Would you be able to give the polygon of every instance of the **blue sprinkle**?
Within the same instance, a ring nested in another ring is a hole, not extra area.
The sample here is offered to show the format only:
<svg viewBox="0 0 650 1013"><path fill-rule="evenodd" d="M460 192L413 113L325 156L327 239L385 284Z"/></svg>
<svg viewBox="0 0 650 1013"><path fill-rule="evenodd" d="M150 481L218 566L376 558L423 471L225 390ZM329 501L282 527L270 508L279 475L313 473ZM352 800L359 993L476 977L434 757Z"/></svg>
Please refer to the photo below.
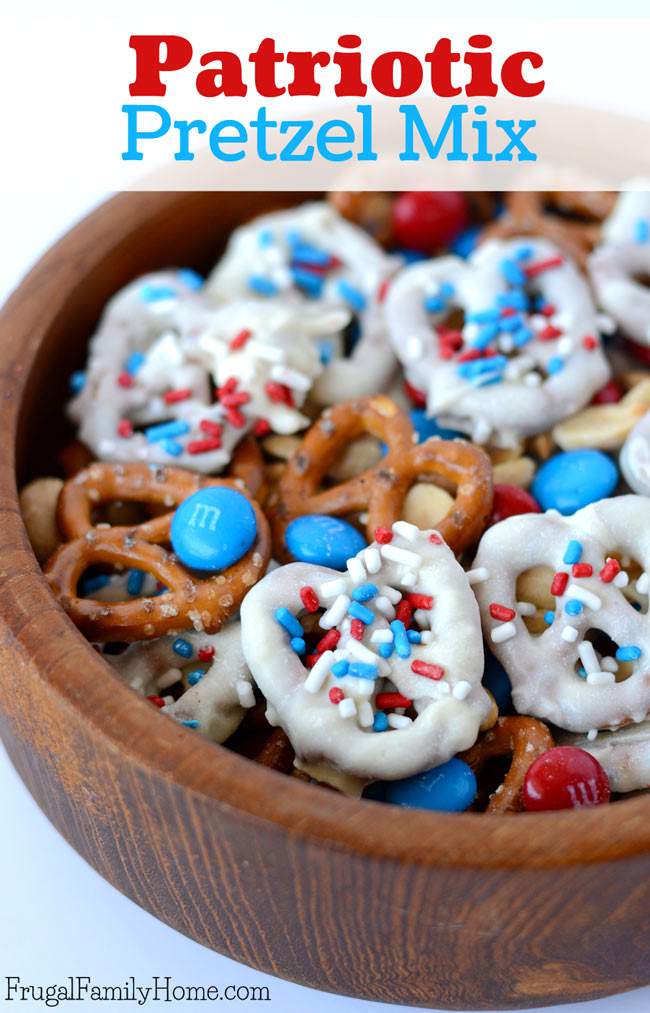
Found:
<svg viewBox="0 0 650 1013"><path fill-rule="evenodd" d="M145 355L142 353L137 351L130 354L127 358L124 368L127 373L132 376L136 374L145 361Z"/></svg>
<svg viewBox="0 0 650 1013"><path fill-rule="evenodd" d="M466 322L482 324L496 323L500 321L501 317L500 311L496 308L492 308L484 310L478 311L466 314Z"/></svg>
<svg viewBox="0 0 650 1013"><path fill-rule="evenodd" d="M375 614L368 608L357 601L353 601L348 607L348 614L352 617L359 620L365 625L369 625L375 620Z"/></svg>
<svg viewBox="0 0 650 1013"><path fill-rule="evenodd" d="M490 372L473 378L469 381L473 387L483 387L502 382L503 375L502 372Z"/></svg>
<svg viewBox="0 0 650 1013"><path fill-rule="evenodd" d="M476 359L461 363L457 367L457 371L460 376L467 379L471 379L485 373L491 373L504 369L507 364L507 360L505 356L495 356L485 359Z"/></svg>
<svg viewBox="0 0 650 1013"><path fill-rule="evenodd" d="M79 588L79 596L84 597L93 594L107 586L110 580L109 576L105 574L98 574L98 575L82 579Z"/></svg>
<svg viewBox="0 0 650 1013"><path fill-rule="evenodd" d="M456 292L455 286L450 281L446 281L440 286L439 293L443 299L448 300L454 296Z"/></svg>
<svg viewBox="0 0 650 1013"><path fill-rule="evenodd" d="M577 673L582 679L586 679L587 677L587 673L584 667L580 666L577 671Z"/></svg>
<svg viewBox="0 0 650 1013"><path fill-rule="evenodd" d="M558 356L552 356L549 360L546 366L547 373L551 376L556 374L562 371L564 367L564 361L562 357Z"/></svg>
<svg viewBox="0 0 650 1013"><path fill-rule="evenodd" d="M291 267L291 273L294 284L302 290L308 295L314 298L317 298L322 294L323 280L322 276L304 268Z"/></svg>
<svg viewBox="0 0 650 1013"><path fill-rule="evenodd" d="M291 648L296 654L301 655L305 654L306 649L306 645L305 640L301 637L293 637L290 641Z"/></svg>
<svg viewBox="0 0 650 1013"><path fill-rule="evenodd" d="M176 457L180 456L183 452L183 448L181 444L174 440L166 439L161 442L161 445L165 452L170 455Z"/></svg>
<svg viewBox="0 0 650 1013"><path fill-rule="evenodd" d="M143 302L148 303L153 303L161 301L177 299L177 292L172 286L162 285L144 284L140 291L140 297Z"/></svg>
<svg viewBox="0 0 650 1013"><path fill-rule="evenodd" d="M571 599L566 602L565 607L565 612L570 615L578 615L582 613L583 609L583 603L576 599Z"/></svg>
<svg viewBox="0 0 650 1013"><path fill-rule="evenodd" d="M533 255L534 251L532 246L523 246L516 250L515 255L515 259L521 262L530 259Z"/></svg>
<svg viewBox="0 0 650 1013"><path fill-rule="evenodd" d="M258 234L258 245L262 248L267 248L273 245L275 241L272 231L269 229L262 229Z"/></svg>
<svg viewBox="0 0 650 1013"><path fill-rule="evenodd" d="M481 231L481 226L472 226L464 231L454 239L450 246L450 251L460 257L467 258L472 253L476 246L478 237Z"/></svg>
<svg viewBox="0 0 650 1013"><path fill-rule="evenodd" d="M516 287L521 287L525 285L527 280L525 272L519 266L515 261L508 259L504 259L500 265L501 272L506 281L510 284Z"/></svg>
<svg viewBox="0 0 650 1013"><path fill-rule="evenodd" d="M344 279L340 279L338 283L338 290L339 294L356 312L360 313L366 308L367 302L365 295L361 291L357 289Z"/></svg>
<svg viewBox="0 0 650 1013"><path fill-rule="evenodd" d="M297 237L295 243L291 243L292 249L292 259L300 264L311 265L318 267L328 267L332 259L330 254L306 242L302 241Z"/></svg>
<svg viewBox="0 0 650 1013"><path fill-rule="evenodd" d="M408 629L407 632L407 637L410 643L415 644L419 644L421 641L421 635L420 631Z"/></svg>
<svg viewBox="0 0 650 1013"><path fill-rule="evenodd" d="M427 417L425 409L412 409L409 414L413 427L418 438L418 443L422 443L432 436L441 439L447 439L466 438L466 434L461 433L460 431L440 426L434 417Z"/></svg>
<svg viewBox="0 0 650 1013"><path fill-rule="evenodd" d="M387 659L391 657L394 651L394 642L390 642L380 643L378 648L380 656L385 659Z"/></svg>
<svg viewBox="0 0 650 1013"><path fill-rule="evenodd" d="M86 381L86 375L84 371L80 370L72 373L69 379L69 386L72 393L77 394L84 388Z"/></svg>
<svg viewBox="0 0 650 1013"><path fill-rule="evenodd" d="M149 427L145 431L145 436L148 442L152 443L174 438L185 435L190 431L190 425L186 422L182 420L175 420Z"/></svg>
<svg viewBox="0 0 650 1013"><path fill-rule="evenodd" d="M407 658L411 656L411 649L404 623L400 620L394 620L390 623L390 627L394 634L394 644L397 655L402 658Z"/></svg>
<svg viewBox="0 0 650 1013"><path fill-rule="evenodd" d="M189 720L184 720L180 723L185 727L192 729L198 729L200 726L200 722L195 719L187 719Z"/></svg>
<svg viewBox="0 0 650 1013"><path fill-rule="evenodd" d="M293 638L301 638L305 635L301 625L293 614L285 607L279 607L275 613L275 619L287 632Z"/></svg>
<svg viewBox="0 0 650 1013"><path fill-rule="evenodd" d="M197 290L201 289L204 283L204 278L197 272L188 268L178 270L178 278L186 287L192 290Z"/></svg>
<svg viewBox="0 0 650 1013"><path fill-rule="evenodd" d="M279 291L277 284L269 278L259 275L251 275L248 279L248 287L254 292L261 295L270 296L277 295Z"/></svg>
<svg viewBox="0 0 650 1013"><path fill-rule="evenodd" d="M333 346L331 341L327 340L322 340L318 342L320 364L327 365L331 362L333 355Z"/></svg>
<svg viewBox="0 0 650 1013"><path fill-rule="evenodd" d="M145 572L137 569L132 569L128 571L127 584L127 590L128 594L135 597L141 594L145 578Z"/></svg>
<svg viewBox="0 0 650 1013"><path fill-rule="evenodd" d="M632 645L628 645L626 646L622 646L618 648L615 655L616 659L622 662L636 661L641 657L642 651L638 646Z"/></svg>
<svg viewBox="0 0 650 1013"><path fill-rule="evenodd" d="M581 558L583 550L582 544L576 540L570 540L565 551L563 562L568 565L572 565L578 563Z"/></svg>
<svg viewBox="0 0 650 1013"><path fill-rule="evenodd" d="M348 672L349 676L364 679L373 680L377 678L379 673L377 665L361 662L350 662Z"/></svg>
<svg viewBox="0 0 650 1013"><path fill-rule="evenodd" d="M446 302L438 295L428 295L424 300L424 305L425 311L433 314L443 312L446 308Z"/></svg>
<svg viewBox="0 0 650 1013"><path fill-rule="evenodd" d="M647 243L650 239L650 221L646 219L639 219L635 222L634 229L634 242L641 244L642 243Z"/></svg>
<svg viewBox="0 0 650 1013"><path fill-rule="evenodd" d="M177 638L172 645L173 652L187 659L191 658L193 654L193 648L190 642L182 638Z"/></svg>
<svg viewBox="0 0 650 1013"><path fill-rule="evenodd" d="M481 350L486 349L497 337L501 329L500 325L496 323L482 325L481 329L476 337L472 342L472 346Z"/></svg>
<svg viewBox="0 0 650 1013"><path fill-rule="evenodd" d="M513 335L513 342L516 348L521 348L528 344L533 339L533 331L527 327L520 327Z"/></svg>
<svg viewBox="0 0 650 1013"><path fill-rule="evenodd" d="M555 611L547 611L544 615L544 620L548 625L552 625L555 619Z"/></svg>
<svg viewBox="0 0 650 1013"><path fill-rule="evenodd" d="M340 660L335 663L331 666L330 670L333 675L338 678L347 675L348 671L349 665L348 661L344 660Z"/></svg>
<svg viewBox="0 0 650 1013"><path fill-rule="evenodd" d="M528 298L525 292L521 290L513 290L513 291L498 294L496 299L497 305L501 308L513 308L522 312L528 310L529 302Z"/></svg>
<svg viewBox="0 0 650 1013"><path fill-rule="evenodd" d="M188 685L192 686L196 685L203 677L205 673L204 670L198 669L189 673L187 677Z"/></svg>
<svg viewBox="0 0 650 1013"><path fill-rule="evenodd" d="M387 715L383 711L379 711L374 715L373 728L374 732L383 732L387 730L389 726Z"/></svg>
<svg viewBox="0 0 650 1013"><path fill-rule="evenodd" d="M376 585L372 583L367 583L356 588L352 592L352 597L355 601L362 602L370 600L378 594L378 589Z"/></svg>
<svg viewBox="0 0 650 1013"><path fill-rule="evenodd" d="M500 329L505 332L513 332L518 330L524 326L524 320L520 314L514 314L502 318L500 324Z"/></svg>

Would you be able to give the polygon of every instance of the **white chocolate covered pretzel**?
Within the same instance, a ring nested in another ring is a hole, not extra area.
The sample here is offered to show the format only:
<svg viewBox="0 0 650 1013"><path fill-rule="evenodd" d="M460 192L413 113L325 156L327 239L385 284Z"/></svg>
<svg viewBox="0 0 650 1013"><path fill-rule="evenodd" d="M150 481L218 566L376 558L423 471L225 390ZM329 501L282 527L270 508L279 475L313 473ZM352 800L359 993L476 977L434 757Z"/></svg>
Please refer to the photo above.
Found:
<svg viewBox="0 0 650 1013"><path fill-rule="evenodd" d="M647 612L650 577L650 499L631 495L596 502L565 518L554 512L513 516L491 528L483 535L474 566L484 569L484 580L475 585L486 639L511 678L515 708L520 712L545 719L569 731L583 732L643 721L650 710L650 617ZM548 628L535 637L524 622L531 603L517 603L517 578L535 567L549 568L549 594L555 598L555 608L544 615ZM625 568L636 562L642 567L631 579Z"/></svg>
<svg viewBox="0 0 650 1013"><path fill-rule="evenodd" d="M450 550L436 532L422 531L402 521L349 561L346 573L297 562L271 572L247 594L241 609L243 650L252 675L269 704L268 720L286 730L300 764L325 764L364 780L403 778L436 766L475 742L479 727L490 710L490 699L481 685L483 650L478 611L467 577ZM306 655L301 625L310 614L322 610L318 623L324 640Z"/></svg>
<svg viewBox="0 0 650 1013"><path fill-rule="evenodd" d="M627 437L621 450L619 461L624 478L631 489L641 495L650 497L650 412L647 412L637 423Z"/></svg>
<svg viewBox="0 0 650 1013"><path fill-rule="evenodd" d="M387 256L368 234L339 215L329 202L311 202L292 209L273 212L255 219L234 232L224 255L207 282L207 293L220 305L237 298L256 296L268 302L278 298L302 305L314 303L345 310L349 316L319 343L324 369L311 392L317 404L328 405L352 398L376 394L384 389L394 369L395 360L386 332L382 302L388 281L399 265L399 259ZM346 349L345 329L349 319L358 333L351 349Z"/></svg>
<svg viewBox="0 0 650 1013"><path fill-rule="evenodd" d="M452 256L408 266L390 287L386 303L386 318L394 350L403 364L410 384L425 394L428 414L470 434L475 442L509 445L520 437L538 433L583 407L606 381L610 371L600 346L597 316L588 286L573 263L549 241L538 237L486 242L466 262Z"/></svg>
<svg viewBox="0 0 650 1013"><path fill-rule="evenodd" d="M560 745L571 745L585 750L597 759L605 770L612 792L625 793L650 787L650 722L645 721L639 724L629 725L614 731L599 732L596 737L565 735L560 741Z"/></svg>
<svg viewBox="0 0 650 1013"><path fill-rule="evenodd" d="M251 677L243 657L239 621L230 623L217 634L186 632L181 637L167 636L151 642L134 644L118 655L104 655L108 662L131 687L141 694L160 696L166 701L162 712L218 743L225 741L239 726L247 709L255 703ZM165 696L166 691L183 680L188 687L177 700Z"/></svg>

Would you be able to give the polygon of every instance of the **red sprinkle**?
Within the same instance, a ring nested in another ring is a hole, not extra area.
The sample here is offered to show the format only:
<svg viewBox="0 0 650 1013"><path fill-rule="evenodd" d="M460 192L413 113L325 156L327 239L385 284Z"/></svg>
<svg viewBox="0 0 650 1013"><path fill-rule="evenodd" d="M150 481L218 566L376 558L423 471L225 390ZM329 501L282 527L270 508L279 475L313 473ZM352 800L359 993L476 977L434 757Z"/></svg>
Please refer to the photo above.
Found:
<svg viewBox="0 0 650 1013"><path fill-rule="evenodd" d="M432 543L438 545L444 544L442 537L435 532L433 532L429 535L428 540Z"/></svg>
<svg viewBox="0 0 650 1013"><path fill-rule="evenodd" d="M537 333L537 337L541 340L552 340L560 337L564 333L561 329L550 324L549 324Z"/></svg>
<svg viewBox="0 0 650 1013"><path fill-rule="evenodd" d="M583 563L577 563L572 565L572 577L581 578L589 577L593 575L593 568L591 564Z"/></svg>
<svg viewBox="0 0 650 1013"><path fill-rule="evenodd" d="M541 307L539 312L543 315L547 317L553 317L556 313L556 308L553 304L547 303Z"/></svg>
<svg viewBox="0 0 650 1013"><path fill-rule="evenodd" d="M408 593L406 596L407 600L412 606L415 609L423 609L427 610L433 607L434 600L432 596L416 593Z"/></svg>
<svg viewBox="0 0 650 1013"><path fill-rule="evenodd" d="M513 609L498 603L491 603L489 606L489 612L491 617L496 620L506 622L513 620L516 616L515 610Z"/></svg>
<svg viewBox="0 0 650 1013"><path fill-rule="evenodd" d="M621 570L620 563L616 559L609 557L599 574L600 578L604 583L611 583Z"/></svg>
<svg viewBox="0 0 650 1013"><path fill-rule="evenodd" d="M403 387L405 392L415 407L422 408L426 406L426 395L421 391L411 385L408 381L404 381Z"/></svg>
<svg viewBox="0 0 650 1013"><path fill-rule="evenodd" d="M378 527L374 533L374 540L380 544L387 544L391 542L393 538L393 534L391 530L387 528L383 527Z"/></svg>
<svg viewBox="0 0 650 1013"><path fill-rule="evenodd" d="M229 349L233 351L241 349L252 335L252 331L249 329L242 329L233 337L229 343Z"/></svg>
<svg viewBox="0 0 650 1013"><path fill-rule="evenodd" d="M133 426L130 420L126 419L122 419L119 423L117 427L117 435L123 438L128 438L133 435Z"/></svg>
<svg viewBox="0 0 650 1013"><path fill-rule="evenodd" d="M482 353L479 349L475 348L470 348L466 350L466 351L459 355L457 361L460 363L464 363L480 359L482 357Z"/></svg>
<svg viewBox="0 0 650 1013"><path fill-rule="evenodd" d="M335 629L331 629L326 633L316 645L315 652L319 655L328 650L333 650L338 644L341 635L339 631Z"/></svg>
<svg viewBox="0 0 650 1013"><path fill-rule="evenodd" d="M210 645L199 648L198 653L198 660L202 662L210 662L214 658L215 654L215 649L213 645Z"/></svg>
<svg viewBox="0 0 650 1013"><path fill-rule="evenodd" d="M294 402L293 395L290 388L283 384L269 380L265 385L266 394L273 403L283 403L290 407L294 407Z"/></svg>
<svg viewBox="0 0 650 1013"><path fill-rule="evenodd" d="M365 628L364 624L361 620L357 619L351 619L350 633L353 638L359 641L363 641L364 632Z"/></svg>
<svg viewBox="0 0 650 1013"><path fill-rule="evenodd" d="M300 589L300 598L305 608L312 613L316 612L320 606L319 600L317 594L311 586L305 586Z"/></svg>
<svg viewBox="0 0 650 1013"><path fill-rule="evenodd" d="M316 653L311 654L307 655L303 658L303 662L304 666L308 668L312 668L318 659L319 659L320 655Z"/></svg>
<svg viewBox="0 0 650 1013"><path fill-rule="evenodd" d="M270 432L271 428L270 424L267 419L261 418L255 422L253 429L253 434L257 437L262 437L266 435Z"/></svg>
<svg viewBox="0 0 650 1013"><path fill-rule="evenodd" d="M235 428L243 428L246 423L246 418L237 408L229 407L226 410L226 417L229 423Z"/></svg>
<svg viewBox="0 0 650 1013"><path fill-rule="evenodd" d="M564 572L556 572L553 578L550 589L550 593L554 596L558 597L563 595L566 589L568 582L568 573Z"/></svg>
<svg viewBox="0 0 650 1013"><path fill-rule="evenodd" d="M206 437L205 439L189 441L186 445L186 449L189 454L196 455L205 453L214 450L220 449L221 445L221 439L217 437Z"/></svg>
<svg viewBox="0 0 650 1013"><path fill-rule="evenodd" d="M396 606L396 619L404 623L404 626L408 629L412 621L413 607L409 602L403 598Z"/></svg>
<svg viewBox="0 0 650 1013"><path fill-rule="evenodd" d="M200 430L210 436L216 438L220 438L222 434L222 428L220 424L206 419L200 421L199 426Z"/></svg>
<svg viewBox="0 0 650 1013"><path fill-rule="evenodd" d="M525 267L525 273L528 278L532 278L550 269L561 266L564 262L564 258L561 256L556 256L529 265Z"/></svg>
<svg viewBox="0 0 650 1013"><path fill-rule="evenodd" d="M596 349L599 345L598 339L591 335L587 335L582 339L582 343L584 348L591 351Z"/></svg>
<svg viewBox="0 0 650 1013"><path fill-rule="evenodd" d="M132 376L128 372L124 371L118 375L117 381L118 385L124 388L130 388L134 385L134 381Z"/></svg>
<svg viewBox="0 0 650 1013"><path fill-rule="evenodd" d="M150 702L156 706L156 707L161 708L165 706L165 702L161 696L155 695L148 695L147 698Z"/></svg>
<svg viewBox="0 0 650 1013"><path fill-rule="evenodd" d="M504 307L500 312L500 318L508 318L516 315L519 311L512 307Z"/></svg>
<svg viewBox="0 0 650 1013"><path fill-rule="evenodd" d="M444 668L439 665L416 660L411 663L411 670L416 674L438 681L443 678L445 673Z"/></svg>
<svg viewBox="0 0 650 1013"><path fill-rule="evenodd" d="M390 279L384 279L379 286L377 293L377 302L381 304L385 300L388 290L390 286Z"/></svg>
<svg viewBox="0 0 650 1013"><path fill-rule="evenodd" d="M338 687L332 687L329 692L329 697L330 701L334 704L339 704L344 698L344 694L342 690Z"/></svg>
<svg viewBox="0 0 650 1013"><path fill-rule="evenodd" d="M188 399L192 396L192 392L189 388L180 389L167 391L164 395L164 400L166 404L171 404L183 401Z"/></svg>
<svg viewBox="0 0 650 1013"><path fill-rule="evenodd" d="M409 708L412 704L412 700L397 692L386 692L384 693L378 693L376 699L376 705L379 710L385 710L393 708Z"/></svg>
<svg viewBox="0 0 650 1013"><path fill-rule="evenodd" d="M230 376L232 377L227 378L223 385L215 389L215 396L220 399L225 395L232 393L236 390L238 383L238 378Z"/></svg>

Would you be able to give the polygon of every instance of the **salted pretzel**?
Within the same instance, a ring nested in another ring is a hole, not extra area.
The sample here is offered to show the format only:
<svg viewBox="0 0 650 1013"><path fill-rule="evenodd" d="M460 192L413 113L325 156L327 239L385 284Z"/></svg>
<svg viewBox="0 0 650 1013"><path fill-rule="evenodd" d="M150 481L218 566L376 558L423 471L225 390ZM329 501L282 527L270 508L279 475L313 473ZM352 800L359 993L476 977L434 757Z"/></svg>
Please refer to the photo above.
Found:
<svg viewBox="0 0 650 1013"><path fill-rule="evenodd" d="M485 228L481 234L480 241L497 238L506 239L527 236L544 237L553 242L584 267L588 254L599 241L602 221L610 214L616 196L607 192L582 192L576 191L542 192L521 192L510 192L504 196L504 210L501 216Z"/></svg>
<svg viewBox="0 0 650 1013"><path fill-rule="evenodd" d="M521 794L526 772L536 759L554 746L554 741L546 725L535 719L527 717L500 717L494 726L482 735L472 747L460 756L471 768L478 777L488 761L494 758L512 756L511 765L501 785L491 794L485 811L492 813L514 812L523 810Z"/></svg>
<svg viewBox="0 0 650 1013"><path fill-rule="evenodd" d="M417 445L408 416L390 398L379 396L343 403L327 410L307 433L300 447L290 459L269 505L276 552L279 558L288 559L284 538L287 526L296 517L308 514L344 515L367 512L366 531L371 542L378 527L389 526L401 517L405 498L410 486L421 477L430 478L455 491L454 505L436 528L455 552L459 552L476 541L484 527L492 505L491 467L487 455L467 442L432 439ZM387 453L378 464L345 482L319 491L320 483L330 467L348 444L364 434L371 434L387 446Z"/></svg>
<svg viewBox="0 0 650 1013"><path fill-rule="evenodd" d="M179 469L135 464L119 465L95 463L65 484L60 495L57 516L59 527L66 541L49 560L45 571L52 590L79 629L91 640L128 642L148 639L192 628L213 633L235 612L247 591L264 573L270 557L270 533L266 519L254 500L249 500L256 516L257 536L252 548L226 572L201 578L183 567L165 547L169 541L173 510L190 495L207 486L219 486L235 489L245 495L238 482L210 479ZM139 570L152 575L167 591L157 596L108 603L78 596L78 583L87 568L97 564ZM115 500L141 503L165 508L167 512L131 527L93 524L93 509Z"/></svg>

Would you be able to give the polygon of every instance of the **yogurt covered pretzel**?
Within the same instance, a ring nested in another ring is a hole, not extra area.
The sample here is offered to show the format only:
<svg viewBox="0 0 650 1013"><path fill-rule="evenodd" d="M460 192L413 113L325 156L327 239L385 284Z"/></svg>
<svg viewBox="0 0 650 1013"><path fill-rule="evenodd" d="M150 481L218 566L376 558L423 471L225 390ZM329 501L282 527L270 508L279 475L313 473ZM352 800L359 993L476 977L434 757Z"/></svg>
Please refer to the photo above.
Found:
<svg viewBox="0 0 650 1013"><path fill-rule="evenodd" d="M638 344L650 347L650 290L646 282L650 274L650 180L631 180L630 186L645 186L646 190L631 190L620 194L612 214L603 227L603 242L589 258L588 266L597 301L619 326L624 334Z"/></svg>
<svg viewBox="0 0 650 1013"><path fill-rule="evenodd" d="M583 407L609 377L609 367L600 346L597 315L586 283L573 264L544 238L492 241L480 247L466 262L450 256L406 267L390 288L386 304L386 317L393 347L404 366L408 382L426 397L427 414L471 434L473 442L511 445L520 437L539 433ZM459 327L453 318L460 313L465 316Z"/></svg>
<svg viewBox="0 0 650 1013"><path fill-rule="evenodd" d="M646 721L639 724L631 725L611 731L599 732L596 738L577 735L564 735L560 744L574 746L584 749L597 759L604 769L613 792L625 793L650 787L650 722Z"/></svg>
<svg viewBox="0 0 650 1013"><path fill-rule="evenodd" d="M647 412L636 424L626 439L621 450L620 459L621 470L627 483L634 492L650 498L650 412Z"/></svg>
<svg viewBox="0 0 650 1013"><path fill-rule="evenodd" d="M324 368L311 393L317 403L326 405L350 398L376 393L384 388L394 369L395 361L386 333L382 303L389 280L399 265L399 259L387 256L368 234L342 217L328 202L315 202L261 216L233 232L223 258L217 265L207 283L207 293L220 305L239 297L257 296L266 300L280 298L302 306L313 301L317 304L346 311L346 320L331 328L331 334L319 344ZM348 320L357 317L359 336L350 355L346 356L344 331Z"/></svg>
<svg viewBox="0 0 650 1013"><path fill-rule="evenodd" d="M240 622L231 622L215 635L187 631L181 637L167 636L151 642L133 644L120 654L103 656L127 683L138 692L154 698L163 712L184 725L195 729L215 743L224 742L239 726L247 709L254 705L255 699L250 674L242 655ZM183 680L187 687L177 700L165 695L167 690Z"/></svg>
<svg viewBox="0 0 650 1013"><path fill-rule="evenodd" d="M249 298L215 310L201 294L178 281L188 272L163 272L136 280L110 301L92 342L84 386L68 408L79 427L78 436L100 459L182 465L207 474L221 470L228 462L238 441L254 425L281 433L293 433L308 423L299 410L322 367L315 342L348 319L343 311L320 306L302 308L278 304L265 306Z"/></svg>
<svg viewBox="0 0 650 1013"><path fill-rule="evenodd" d="M650 710L650 616L634 607L647 605L650 565L650 500L636 495L598 501L565 518L553 512L512 517L487 530L481 541L475 563L484 579L475 586L486 637L511 679L514 705L519 712L549 720L564 730L585 732L643 721ZM517 577L537 566L547 566L554 574L549 585L556 607L544 616L549 627L536 637L529 632L524 621L528 603L517 603ZM633 586L617 558L637 560L643 569ZM594 630L608 636L608 654L600 654L598 636L592 643L585 635Z"/></svg>
<svg viewBox="0 0 650 1013"><path fill-rule="evenodd" d="M241 611L243 651L253 677L269 704L268 719L286 731L300 763L311 766L323 764L365 780L402 778L436 766L473 743L492 703L482 686L483 652L478 611L467 577L437 532L422 532L404 522L396 522L383 544L374 543L348 561L347 573L301 563L293 563L272 571L246 595ZM312 653L305 656L304 617L325 608L317 623L325 636Z"/></svg>

